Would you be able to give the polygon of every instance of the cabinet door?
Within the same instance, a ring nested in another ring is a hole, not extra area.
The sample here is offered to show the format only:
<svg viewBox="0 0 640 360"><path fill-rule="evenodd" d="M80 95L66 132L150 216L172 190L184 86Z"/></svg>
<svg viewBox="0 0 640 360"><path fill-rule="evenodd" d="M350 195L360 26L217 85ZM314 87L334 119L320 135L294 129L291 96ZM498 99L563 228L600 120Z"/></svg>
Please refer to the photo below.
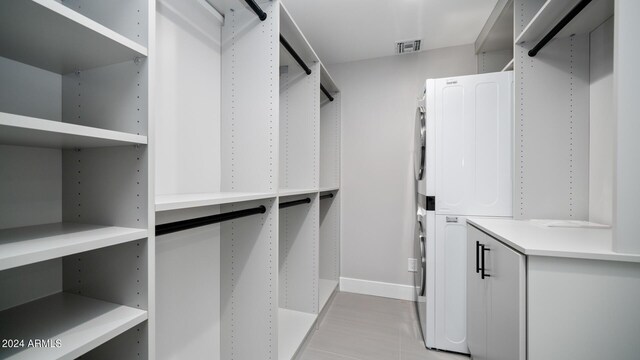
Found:
<svg viewBox="0 0 640 360"><path fill-rule="evenodd" d="M486 236L487 251L485 261L485 273L491 277L485 279L490 281L489 300L489 317L487 333L487 358L493 360L524 360L526 347L525 318L525 285L525 256L509 248L493 238Z"/></svg>
<svg viewBox="0 0 640 360"><path fill-rule="evenodd" d="M480 250L478 245L483 244L486 240L486 235L481 232L473 226L467 225L467 312L467 342L470 353L474 360L483 360L487 359L487 353L486 349L487 343L487 302L486 285L488 279L482 280L477 270L479 266L479 259L477 256Z"/></svg>

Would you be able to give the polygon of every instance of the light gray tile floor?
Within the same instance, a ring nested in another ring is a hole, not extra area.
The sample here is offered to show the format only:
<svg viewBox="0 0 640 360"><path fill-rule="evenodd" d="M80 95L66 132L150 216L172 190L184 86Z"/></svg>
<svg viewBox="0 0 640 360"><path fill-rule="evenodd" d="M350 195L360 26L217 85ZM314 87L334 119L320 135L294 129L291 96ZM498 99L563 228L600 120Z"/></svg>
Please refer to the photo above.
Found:
<svg viewBox="0 0 640 360"><path fill-rule="evenodd" d="M467 356L427 350L421 339L420 331L413 302L363 295L342 292L337 294L319 328L313 335L300 358L304 360L457 360L469 360Z"/></svg>

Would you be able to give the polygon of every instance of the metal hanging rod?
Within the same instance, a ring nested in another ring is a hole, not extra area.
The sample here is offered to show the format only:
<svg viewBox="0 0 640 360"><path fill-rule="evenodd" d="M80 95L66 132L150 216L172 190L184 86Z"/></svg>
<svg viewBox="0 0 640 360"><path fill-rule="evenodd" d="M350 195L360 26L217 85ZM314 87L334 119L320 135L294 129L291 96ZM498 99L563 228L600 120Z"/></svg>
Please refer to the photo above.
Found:
<svg viewBox="0 0 640 360"><path fill-rule="evenodd" d="M302 59L282 35L280 35L280 42L296 61L305 71L307 75L310 75L312 72L310 68L308 67Z"/></svg>
<svg viewBox="0 0 640 360"><path fill-rule="evenodd" d="M292 201L281 203L279 204L279 208L281 209L299 205L309 203L311 202L311 199L307 197L303 199Z"/></svg>
<svg viewBox="0 0 640 360"><path fill-rule="evenodd" d="M320 83L320 87L322 91L327 97L330 101L334 101L334 97L332 96L331 95L327 89L321 84Z"/></svg>
<svg viewBox="0 0 640 360"><path fill-rule="evenodd" d="M322 195L320 197L320 200L328 199L329 198L333 198L334 196L334 194L332 193L328 194Z"/></svg>
<svg viewBox="0 0 640 360"><path fill-rule="evenodd" d="M592 0L582 0L575 6L548 32L527 54L531 57L535 57L540 50L562 30L567 24L571 22L573 18L579 14Z"/></svg>
<svg viewBox="0 0 640 360"><path fill-rule="evenodd" d="M267 15L257 4L254 0L245 0L245 1L249 6L256 14L261 21L262 21L266 20L267 16Z"/></svg>
<svg viewBox="0 0 640 360"><path fill-rule="evenodd" d="M156 225L155 230L157 236L168 234L185 230L222 222L232 220L257 214L262 214L266 212L266 207L261 205L259 207L235 211L208 216L174 222L160 225Z"/></svg>

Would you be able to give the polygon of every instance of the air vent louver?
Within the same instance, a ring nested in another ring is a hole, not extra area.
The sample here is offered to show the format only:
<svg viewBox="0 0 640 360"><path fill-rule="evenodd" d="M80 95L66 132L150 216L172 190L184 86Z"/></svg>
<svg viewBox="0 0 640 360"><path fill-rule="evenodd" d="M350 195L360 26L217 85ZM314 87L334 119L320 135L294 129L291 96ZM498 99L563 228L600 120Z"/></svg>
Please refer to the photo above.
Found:
<svg viewBox="0 0 640 360"><path fill-rule="evenodd" d="M399 54L410 53L420 51L421 45L421 40L411 40L413 41L408 41L396 42L396 53Z"/></svg>

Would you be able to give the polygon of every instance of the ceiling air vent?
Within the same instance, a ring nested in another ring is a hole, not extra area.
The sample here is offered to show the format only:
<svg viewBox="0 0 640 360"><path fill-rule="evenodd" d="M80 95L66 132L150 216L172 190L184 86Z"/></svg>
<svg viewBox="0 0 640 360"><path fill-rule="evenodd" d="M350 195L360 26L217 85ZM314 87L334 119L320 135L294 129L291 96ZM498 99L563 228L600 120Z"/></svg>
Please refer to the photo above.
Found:
<svg viewBox="0 0 640 360"><path fill-rule="evenodd" d="M396 53L398 54L409 53L420 51L421 44L421 40L411 40L413 41L408 41L396 42Z"/></svg>

